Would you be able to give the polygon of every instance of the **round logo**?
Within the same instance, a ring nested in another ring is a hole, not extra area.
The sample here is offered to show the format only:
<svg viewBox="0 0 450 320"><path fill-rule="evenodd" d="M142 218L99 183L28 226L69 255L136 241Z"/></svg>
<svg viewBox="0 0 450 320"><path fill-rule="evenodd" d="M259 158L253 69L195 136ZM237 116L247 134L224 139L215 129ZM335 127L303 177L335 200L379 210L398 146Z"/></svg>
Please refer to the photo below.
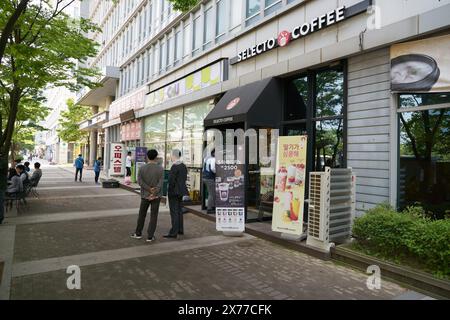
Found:
<svg viewBox="0 0 450 320"><path fill-rule="evenodd" d="M287 31L282 31L279 35L277 40L280 47L284 47L284 46L288 45L291 39L291 33Z"/></svg>
<svg viewBox="0 0 450 320"><path fill-rule="evenodd" d="M226 108L227 110L231 110L232 109L240 102L240 98L238 97L236 98L229 102L229 103Z"/></svg>

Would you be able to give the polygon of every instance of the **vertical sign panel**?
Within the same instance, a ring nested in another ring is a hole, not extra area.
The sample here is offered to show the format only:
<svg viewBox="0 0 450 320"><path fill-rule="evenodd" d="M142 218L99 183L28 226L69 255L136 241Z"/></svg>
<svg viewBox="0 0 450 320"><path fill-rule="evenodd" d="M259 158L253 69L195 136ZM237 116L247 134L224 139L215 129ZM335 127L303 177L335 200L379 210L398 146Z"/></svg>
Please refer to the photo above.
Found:
<svg viewBox="0 0 450 320"><path fill-rule="evenodd" d="M123 176L124 174L125 153L124 152L125 148L124 144L118 143L111 143L111 158L110 175L117 176Z"/></svg>
<svg viewBox="0 0 450 320"><path fill-rule="evenodd" d="M227 160L225 164L218 161L216 165L216 229L219 231L234 231L243 232L245 229L245 190L244 169L244 165L240 164L236 161L231 161Z"/></svg>
<svg viewBox="0 0 450 320"><path fill-rule="evenodd" d="M303 223L304 194L305 192L307 136L292 136L290 137L279 137L277 152L277 163L275 185L274 202L272 226L272 231L280 232L288 234L301 235Z"/></svg>

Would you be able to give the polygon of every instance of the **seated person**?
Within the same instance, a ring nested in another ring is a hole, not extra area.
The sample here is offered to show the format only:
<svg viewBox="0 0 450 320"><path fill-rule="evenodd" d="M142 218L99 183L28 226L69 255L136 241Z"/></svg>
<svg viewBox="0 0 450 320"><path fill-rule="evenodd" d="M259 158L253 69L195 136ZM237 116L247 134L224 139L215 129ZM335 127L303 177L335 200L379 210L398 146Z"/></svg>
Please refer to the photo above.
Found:
<svg viewBox="0 0 450 320"><path fill-rule="evenodd" d="M20 170L20 174L18 170L18 173L20 178L23 186L25 186L29 184L30 183L28 174L24 165L20 164L16 166L17 167L15 168Z"/></svg>
<svg viewBox="0 0 450 320"><path fill-rule="evenodd" d="M8 186L6 192L8 195L13 194L24 191L23 190L23 186L22 181L19 175L22 174L23 169L19 168L10 168L9 171L8 182Z"/></svg>
<svg viewBox="0 0 450 320"><path fill-rule="evenodd" d="M34 164L34 170L32 175L29 180L30 180L30 183L34 186L36 186L38 182L42 176L42 171L40 168L40 164L41 163L37 162L35 163Z"/></svg>

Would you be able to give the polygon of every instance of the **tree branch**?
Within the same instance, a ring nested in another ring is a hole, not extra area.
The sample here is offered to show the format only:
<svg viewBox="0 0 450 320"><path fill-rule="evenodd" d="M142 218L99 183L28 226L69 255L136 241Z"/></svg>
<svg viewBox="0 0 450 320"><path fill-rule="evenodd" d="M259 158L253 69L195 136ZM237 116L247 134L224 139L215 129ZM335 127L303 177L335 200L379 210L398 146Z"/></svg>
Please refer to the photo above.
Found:
<svg viewBox="0 0 450 320"><path fill-rule="evenodd" d="M16 23L25 10L30 0L21 0L16 9L8 20L8 21L3 30L2 31L0 39L0 65L6 48L6 47L9 36L11 35L14 29Z"/></svg>
<svg viewBox="0 0 450 320"><path fill-rule="evenodd" d="M417 148L416 141L413 135L412 134L410 129L407 123L404 118L402 113L400 113L400 119L410 140L412 145L413 152L417 160L420 161L421 159L420 155Z"/></svg>

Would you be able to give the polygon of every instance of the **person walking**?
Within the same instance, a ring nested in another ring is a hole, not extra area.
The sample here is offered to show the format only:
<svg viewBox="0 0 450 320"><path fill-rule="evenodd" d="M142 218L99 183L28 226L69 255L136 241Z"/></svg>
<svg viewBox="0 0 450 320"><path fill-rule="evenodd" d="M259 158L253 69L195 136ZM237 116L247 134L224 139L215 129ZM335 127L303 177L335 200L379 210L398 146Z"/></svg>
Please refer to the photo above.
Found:
<svg viewBox="0 0 450 320"><path fill-rule="evenodd" d="M150 219L147 234L147 238L146 242L152 242L156 240L154 235L157 225L157 220L159 211L160 199L162 195L162 191L164 178L164 169L158 162L158 153L156 150L152 149L147 152L147 155L149 162L140 168L138 176L138 183L141 187L141 200L136 230L131 236L133 239L142 239L142 233L148 209L150 206Z"/></svg>
<svg viewBox="0 0 450 320"><path fill-rule="evenodd" d="M168 234L163 237L166 238L176 238L180 235L184 235L183 221L182 202L183 197L189 194L186 186L187 176L187 168L181 161L181 151L177 149L173 149L171 156L171 159L173 163L169 173L168 184L168 197L171 219L172 227Z"/></svg>
<svg viewBox="0 0 450 320"><path fill-rule="evenodd" d="M126 161L126 171L125 184L129 185L131 184L132 164L132 153L130 150L127 154Z"/></svg>
<svg viewBox="0 0 450 320"><path fill-rule="evenodd" d="M207 207L207 213L215 213L215 201L216 197L215 182L216 175L215 162L215 148L211 152L210 156L206 157L204 161L203 172L203 180L206 185L208 194Z"/></svg>
<svg viewBox="0 0 450 320"><path fill-rule="evenodd" d="M94 161L94 167L95 179L95 183L98 184L99 177L101 170L101 163L102 159L100 156L98 159Z"/></svg>
<svg viewBox="0 0 450 320"><path fill-rule="evenodd" d="M82 182L82 175L84 164L84 160L81 154L79 154L77 159L76 159L74 163L74 167L76 168L75 178L75 182L76 182L78 178L78 173L79 175L79 181Z"/></svg>

